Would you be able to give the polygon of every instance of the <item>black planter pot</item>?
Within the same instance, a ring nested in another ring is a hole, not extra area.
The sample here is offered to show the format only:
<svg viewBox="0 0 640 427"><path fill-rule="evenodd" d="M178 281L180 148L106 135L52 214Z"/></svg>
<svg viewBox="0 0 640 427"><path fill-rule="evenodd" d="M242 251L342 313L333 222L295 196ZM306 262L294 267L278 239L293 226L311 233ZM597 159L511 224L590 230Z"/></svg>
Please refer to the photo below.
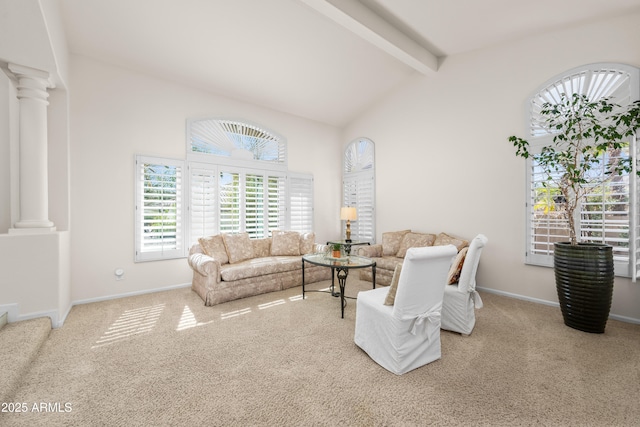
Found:
<svg viewBox="0 0 640 427"><path fill-rule="evenodd" d="M593 333L603 333L608 319L612 299L614 276L614 271L612 247L608 245L583 243L576 245L572 245L568 242L554 243L554 265L557 291L559 302L565 325L578 330Z"/></svg>

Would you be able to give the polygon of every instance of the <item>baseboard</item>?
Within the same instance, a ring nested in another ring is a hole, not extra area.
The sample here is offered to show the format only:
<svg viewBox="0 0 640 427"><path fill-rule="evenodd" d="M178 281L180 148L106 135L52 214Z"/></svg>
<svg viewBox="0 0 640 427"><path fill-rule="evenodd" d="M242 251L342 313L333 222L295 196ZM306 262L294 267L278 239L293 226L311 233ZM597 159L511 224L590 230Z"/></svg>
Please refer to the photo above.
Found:
<svg viewBox="0 0 640 427"><path fill-rule="evenodd" d="M10 323L17 321L19 313L19 305L16 303L12 304L8 304L0 305L0 312L5 312L7 316L7 322Z"/></svg>
<svg viewBox="0 0 640 427"><path fill-rule="evenodd" d="M128 297L183 288L190 287L191 283L175 285L162 288L128 293L95 298L77 301L72 302L63 317L60 317L56 311L47 311L31 313L24 315L20 314L19 306L17 303L0 305L0 313L6 313L6 317L7 323L11 323L26 320L43 317L50 317L52 328L57 328L62 327L66 319L74 305L84 304Z"/></svg>
<svg viewBox="0 0 640 427"><path fill-rule="evenodd" d="M489 293L508 297L512 298L545 305L557 307L559 308L559 303L542 299L534 298L497 290L488 288L478 287L477 286L477 290ZM640 319L633 318L614 314L610 314L609 318L615 320L621 321L627 323L640 324Z"/></svg>
<svg viewBox="0 0 640 427"><path fill-rule="evenodd" d="M36 312L22 315L20 313L19 304L15 303L11 304L0 305L0 312L6 312L7 316L7 322L11 323L38 318L45 317L50 317L52 327L55 328L61 326L59 319L58 313L55 311L50 311Z"/></svg>
<svg viewBox="0 0 640 427"><path fill-rule="evenodd" d="M87 299L74 301L72 302L72 306L105 301L135 296L178 289L182 288L191 287L191 283L178 284L166 287L127 293Z"/></svg>

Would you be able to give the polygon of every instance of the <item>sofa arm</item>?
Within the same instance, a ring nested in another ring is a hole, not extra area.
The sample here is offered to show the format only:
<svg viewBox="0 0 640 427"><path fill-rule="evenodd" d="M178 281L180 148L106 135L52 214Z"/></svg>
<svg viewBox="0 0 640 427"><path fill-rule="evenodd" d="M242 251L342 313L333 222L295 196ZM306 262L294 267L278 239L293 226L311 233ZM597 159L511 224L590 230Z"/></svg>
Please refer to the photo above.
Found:
<svg viewBox="0 0 640 427"><path fill-rule="evenodd" d="M382 244L376 244L368 246L365 245L357 247L356 254L362 256L371 258L374 257L382 257Z"/></svg>
<svg viewBox="0 0 640 427"><path fill-rule="evenodd" d="M188 258L188 262L192 269L196 272L203 276L213 278L218 284L221 280L220 265L219 261L203 253L196 252L191 254Z"/></svg>

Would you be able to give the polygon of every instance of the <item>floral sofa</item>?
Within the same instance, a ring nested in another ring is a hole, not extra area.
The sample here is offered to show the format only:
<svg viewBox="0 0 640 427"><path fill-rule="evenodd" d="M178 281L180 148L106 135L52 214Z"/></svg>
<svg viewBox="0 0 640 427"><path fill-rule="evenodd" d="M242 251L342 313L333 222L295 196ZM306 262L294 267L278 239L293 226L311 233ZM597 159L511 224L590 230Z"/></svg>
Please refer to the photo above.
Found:
<svg viewBox="0 0 640 427"><path fill-rule="evenodd" d="M192 289L202 298L206 306L211 306L225 302L254 295L291 288L302 284L302 267L301 256L305 254L324 251L326 246L315 243L315 233L300 233L293 231L272 231L272 238L250 239L248 233L223 234L200 238L199 242L190 248L188 262L193 271ZM331 269L318 266L306 265L305 270L305 282L311 283L331 278Z"/></svg>
<svg viewBox="0 0 640 427"><path fill-rule="evenodd" d="M414 247L419 247L454 244L459 252L464 248L469 246L469 241L444 233L436 234L413 232L410 230L400 230L402 231L386 232L382 234L382 243L369 246L359 246L356 252L359 255L373 258L376 262L376 284L385 285L390 285L396 266L403 263L407 249ZM455 283L460 273L461 265L453 264L448 279L449 283ZM362 269L360 272L360 280L372 281L372 272L368 269Z"/></svg>

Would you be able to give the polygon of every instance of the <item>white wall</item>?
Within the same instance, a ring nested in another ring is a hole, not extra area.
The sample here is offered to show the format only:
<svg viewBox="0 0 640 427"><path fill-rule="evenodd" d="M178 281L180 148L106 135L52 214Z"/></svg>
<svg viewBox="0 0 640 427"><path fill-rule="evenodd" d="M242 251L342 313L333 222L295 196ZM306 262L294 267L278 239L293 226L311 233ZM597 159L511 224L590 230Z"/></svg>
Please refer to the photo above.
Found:
<svg viewBox="0 0 640 427"><path fill-rule="evenodd" d="M51 316L53 326L59 326L71 307L71 294L69 248L69 170L68 166L69 146L67 127L68 120L66 83L67 79L67 48L56 0L49 0L43 4L38 0L0 1L0 63L0 170L0 243L0 305L11 308L10 321L39 316ZM29 235L7 234L14 223L20 219L19 200L19 185L20 143L18 134L20 114L15 81L10 80L6 73L8 62L49 72L56 89L48 89L50 95L47 113L49 208L49 217L57 227L57 232L32 235L26 230Z"/></svg>
<svg viewBox="0 0 640 427"><path fill-rule="evenodd" d="M409 228L420 231L437 232L444 231L471 238L478 233L485 233L489 239L478 273L478 286L535 299L557 302L552 268L524 266L525 234L525 166L507 139L511 134L524 135L525 100L540 85L552 77L574 67L595 62L620 62L640 67L640 15L635 15L578 27L447 58L434 76L416 76L345 129L342 140L344 146L357 137L370 137L376 144L377 225L378 241L382 232ZM632 284L629 279L616 278L612 314L640 321L640 283Z"/></svg>
<svg viewBox="0 0 640 427"><path fill-rule="evenodd" d="M11 165L11 152L10 148L11 134L11 117L10 112L13 86L5 73L0 71L0 232L6 232L11 226Z"/></svg>
<svg viewBox="0 0 640 427"><path fill-rule="evenodd" d="M314 174L316 203L315 226L318 242L339 236L339 219L341 172L340 130L332 127L289 115L205 93L197 88L190 88L73 55L70 62L71 208L71 260L72 301L78 302L157 289L190 283L191 271L185 259L134 263L134 160L135 154L185 159L186 149L185 130L188 117L223 117L243 119L263 126L287 138L289 157L289 170ZM115 268L125 268L124 280L116 281L113 273Z"/></svg>

